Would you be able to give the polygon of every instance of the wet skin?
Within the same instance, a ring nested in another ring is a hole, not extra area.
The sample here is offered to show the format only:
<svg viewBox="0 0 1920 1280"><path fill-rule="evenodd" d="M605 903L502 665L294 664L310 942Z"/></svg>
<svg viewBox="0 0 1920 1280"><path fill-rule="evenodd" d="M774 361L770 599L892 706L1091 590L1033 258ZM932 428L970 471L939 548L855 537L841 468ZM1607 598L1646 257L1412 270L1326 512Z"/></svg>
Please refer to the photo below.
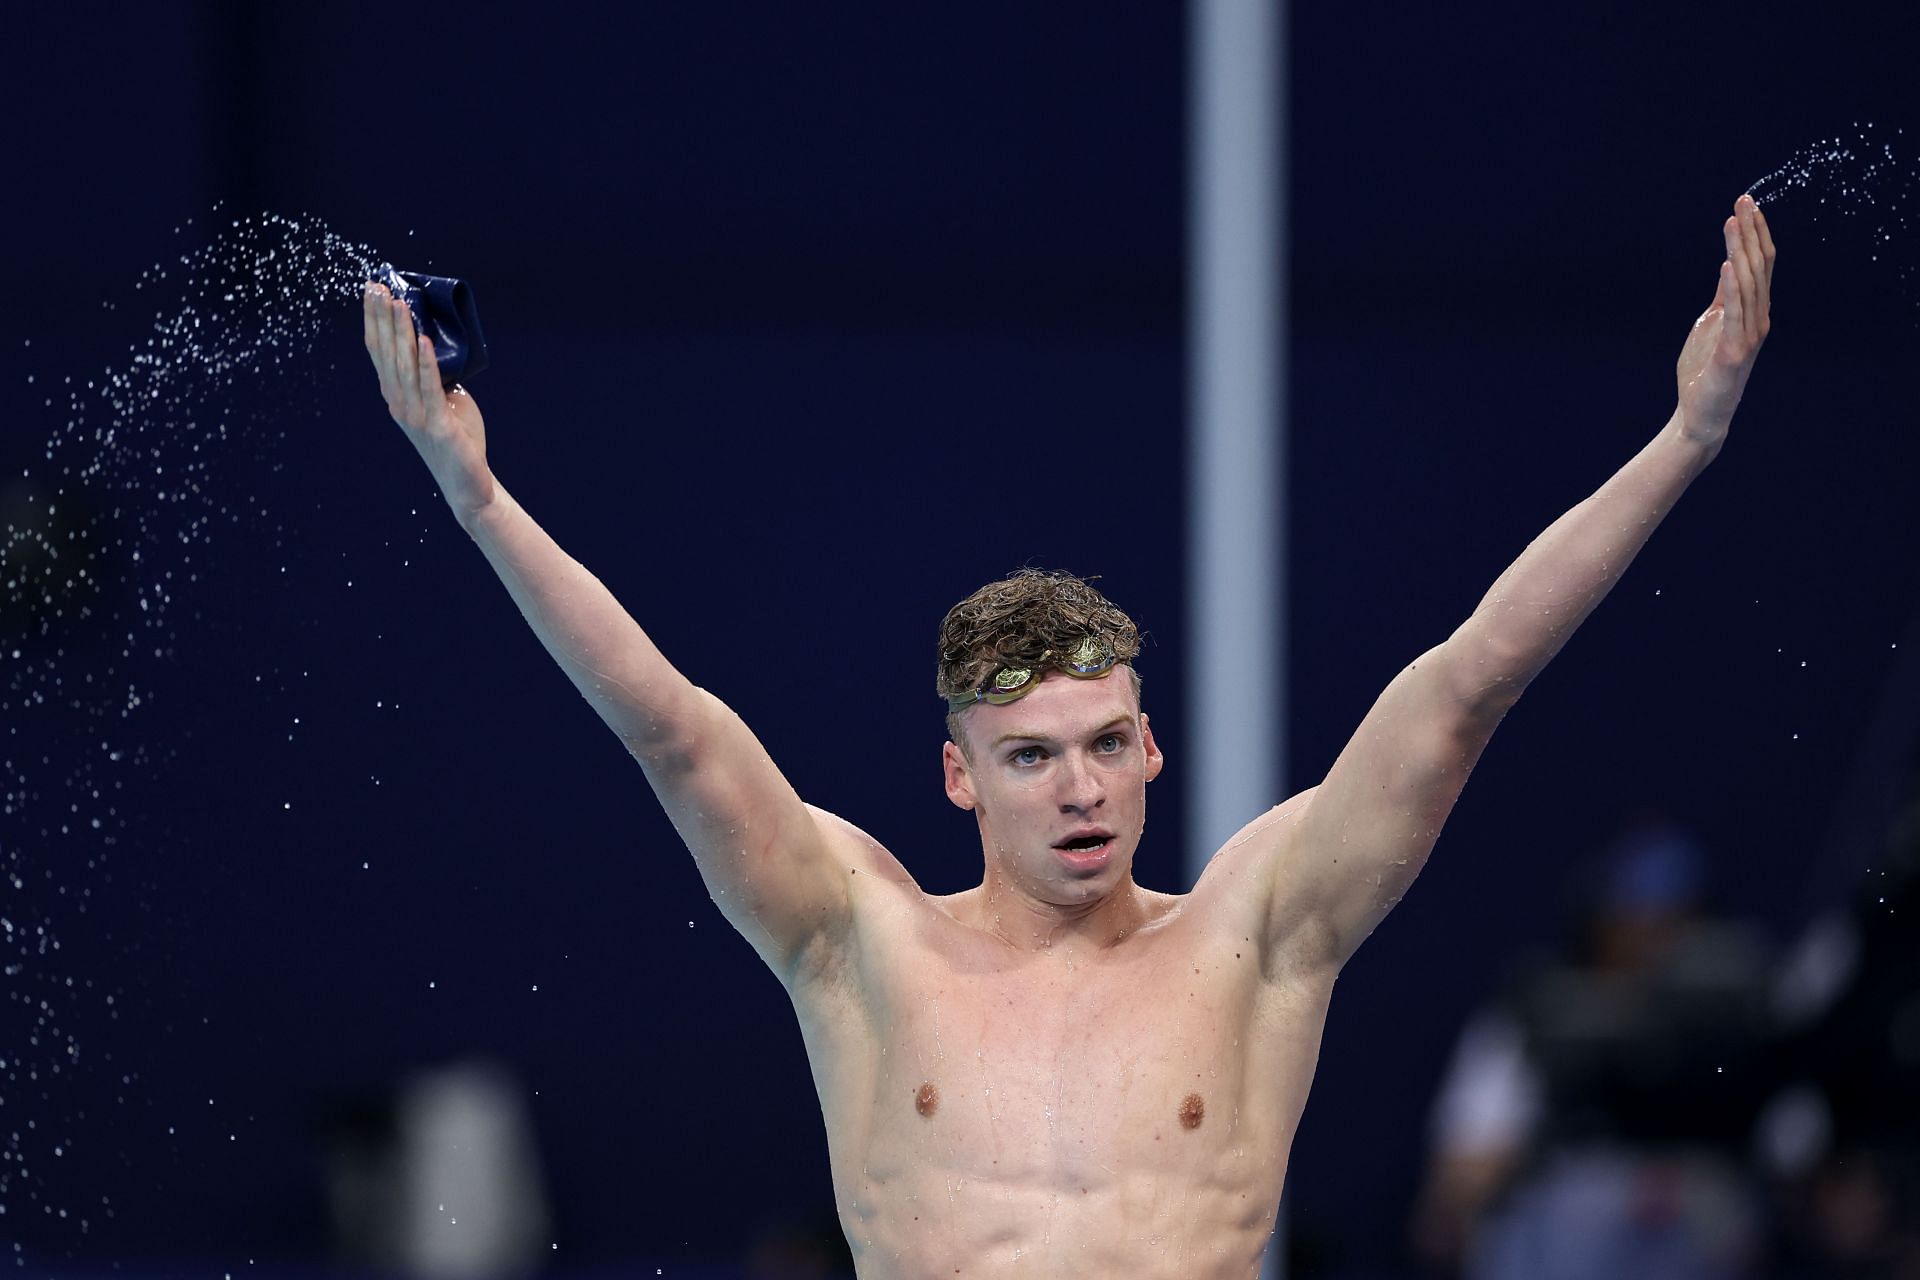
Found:
<svg viewBox="0 0 1920 1280"><path fill-rule="evenodd" d="M1333 975L1327 967L1299 964L1269 944L1253 841L1227 847L1185 897L1144 891L1130 869L1144 827L1146 782L1160 770L1160 756L1125 675L1091 682L1052 676L1021 702L967 713L968 754L950 744L943 760L949 797L977 816L987 863L982 886L950 897L927 896L877 843L841 823L835 845L848 860L857 924L848 945L822 949L788 979L826 1121L837 1203L862 1276L1253 1276L1277 1209L1290 1143L1313 1075ZM1068 866L1055 844L1088 828L1112 833L1108 863L1092 873ZM1275 813L1271 834L1284 830L1298 801Z"/></svg>
<svg viewBox="0 0 1920 1280"><path fill-rule="evenodd" d="M1126 681L1049 678L1019 703L967 712L970 754L949 749L942 760L948 797L977 815L986 871L979 888L940 899L925 894L888 850L835 816L803 804L737 715L677 672L607 590L544 533L487 468L481 414L469 395L440 385L431 343L414 333L406 308L372 285L364 301L366 342L391 413L555 660L638 761L723 913L786 985L799 1016L827 1128L837 1203L862 1276L1255 1276L1312 1076L1335 975L1417 876L1481 750L1521 692L1613 585L1681 493L1718 452L1767 329L1774 246L1759 209L1744 195L1723 227L1728 253L1713 302L1694 324L1677 363L1678 404L1666 427L1608 481L1529 544L1460 627L1393 677L1319 786L1256 818L1219 851L1186 897L1143 891L1131 878L1158 753ZM1075 866L1059 846L1080 837L1107 849Z"/></svg>

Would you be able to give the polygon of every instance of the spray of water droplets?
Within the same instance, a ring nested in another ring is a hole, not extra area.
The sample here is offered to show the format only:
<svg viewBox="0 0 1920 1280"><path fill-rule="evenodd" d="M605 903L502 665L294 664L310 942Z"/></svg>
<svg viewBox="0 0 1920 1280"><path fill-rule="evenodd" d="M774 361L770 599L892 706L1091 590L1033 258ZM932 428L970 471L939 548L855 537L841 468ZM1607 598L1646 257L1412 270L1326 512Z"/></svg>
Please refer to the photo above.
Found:
<svg viewBox="0 0 1920 1280"><path fill-rule="evenodd" d="M114 1078L121 1103L140 1077L83 1044L82 1028L117 1020L127 1000L111 958L75 955L88 944L63 948L63 926L102 905L94 890L111 882L110 860L128 831L133 785L156 763L132 724L179 639L173 617L177 600L199 582L206 551L234 526L259 527L269 515L241 468L248 456L264 461L285 420L248 404L286 403L287 379L311 378L313 344L381 265L378 256L309 218L266 214L228 222L210 241L144 271L132 291L154 308L151 328L118 363L90 376L31 375L29 391L54 425L37 460L18 477L0 477L0 956L6 983L7 1033L0 1037L0 1219L60 1221L85 1234L92 1216L113 1217L110 1199L57 1204L44 1170L71 1167L86 1130L72 1102L81 1073Z"/></svg>
<svg viewBox="0 0 1920 1280"><path fill-rule="evenodd" d="M1886 129L1869 122L1796 151L1786 162L1751 184L1748 191L1760 205L1788 204L1805 209L1811 222L1822 223L1850 241L1864 235L1868 261L1887 277L1910 310L1920 313L1920 255L1915 251L1916 232L1920 232L1920 169L1909 154L1903 128Z"/></svg>

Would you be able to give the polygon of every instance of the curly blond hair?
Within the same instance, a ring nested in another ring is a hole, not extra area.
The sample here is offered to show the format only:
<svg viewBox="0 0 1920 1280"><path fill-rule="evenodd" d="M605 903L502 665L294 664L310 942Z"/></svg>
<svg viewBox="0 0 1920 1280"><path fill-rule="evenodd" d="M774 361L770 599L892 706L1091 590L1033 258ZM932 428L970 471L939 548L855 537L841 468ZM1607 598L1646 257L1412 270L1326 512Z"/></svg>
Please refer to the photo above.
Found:
<svg viewBox="0 0 1920 1280"><path fill-rule="evenodd" d="M1036 662L1048 649L1059 655L1068 652L1086 636L1093 635L1111 646L1118 661L1126 665L1138 698L1141 680L1131 663L1141 649L1141 632L1132 620L1086 581L1067 572L1026 568L979 589L950 609L940 628L937 692L944 699L974 691L999 667ZM959 728L964 709L947 714L948 735L965 750L968 745Z"/></svg>

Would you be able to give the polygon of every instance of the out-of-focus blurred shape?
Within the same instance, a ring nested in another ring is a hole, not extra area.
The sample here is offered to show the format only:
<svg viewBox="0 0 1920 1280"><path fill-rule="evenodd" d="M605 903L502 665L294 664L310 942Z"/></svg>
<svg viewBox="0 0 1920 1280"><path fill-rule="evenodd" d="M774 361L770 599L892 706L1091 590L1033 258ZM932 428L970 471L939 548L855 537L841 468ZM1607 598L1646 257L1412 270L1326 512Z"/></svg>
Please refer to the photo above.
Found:
<svg viewBox="0 0 1920 1280"><path fill-rule="evenodd" d="M1567 958L1528 966L1462 1033L1433 1113L1433 1155L1412 1223L1414 1248L1431 1267L1480 1280L1609 1280L1618 1277L1727 1280L1750 1275L1759 1250L1759 1214L1742 1160L1749 1124L1763 1086L1760 1050L1768 1038L1766 953L1756 930L1699 911L1704 858L1684 832L1654 813L1634 821L1579 892L1585 915Z"/></svg>
<svg viewBox="0 0 1920 1280"><path fill-rule="evenodd" d="M530 1123L519 1085L504 1068L484 1062L468 1062L417 1074L391 1100L352 1107L335 1120L330 1146L330 1197L341 1260L434 1280L498 1280L533 1274L547 1260L549 1212Z"/></svg>
<svg viewBox="0 0 1920 1280"><path fill-rule="evenodd" d="M1920 749L1910 759L1905 805L1893 820L1881 853L1865 871L1847 907L1818 917L1791 951L1774 986L1774 1006L1783 1032L1771 1062L1776 1087L1756 1126L1755 1156L1768 1181L1775 1234L1773 1249L1782 1276L1906 1277L1920 1274Z"/></svg>

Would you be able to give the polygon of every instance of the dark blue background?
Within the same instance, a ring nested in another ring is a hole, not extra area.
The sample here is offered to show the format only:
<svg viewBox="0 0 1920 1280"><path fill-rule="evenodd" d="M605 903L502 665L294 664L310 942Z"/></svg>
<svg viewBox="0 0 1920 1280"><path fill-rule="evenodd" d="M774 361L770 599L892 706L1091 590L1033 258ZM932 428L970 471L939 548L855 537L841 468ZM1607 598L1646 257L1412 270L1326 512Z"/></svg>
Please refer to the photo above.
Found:
<svg viewBox="0 0 1920 1280"><path fill-rule="evenodd" d="M938 791L933 632L948 604L1025 562L1090 572L1148 630L1147 703L1169 760L1137 878L1182 891L1184 585L1185 17L1179 5L437 7L130 4L14 9L1 53L8 165L2 484L44 495L55 482L32 468L63 417L38 391L117 361L145 322L131 284L227 214L308 212L397 262L474 280L497 362L477 384L496 473L561 543L603 578L680 667L740 710L805 797L865 825L934 893L977 882L978 843ZM303 1262L326 1250L319 1139L334 1110L423 1066L478 1052L508 1063L529 1087L565 1265L731 1257L765 1225L832 1206L823 1129L787 1000L717 913L633 766L550 664L382 411L347 305L296 378L244 393L262 428L218 473L240 521L211 538L176 591L173 651L137 669L150 698L123 726L151 761L123 771L125 829L104 868L38 825L70 799L53 781L4 837L16 914L50 922L62 944L9 974L3 1128L64 1132L69 1148L8 1195L7 1228L37 1265ZM1387 678L1458 623L1527 541L1625 461L1667 419L1679 342L1710 296L1732 198L1801 147L1869 120L1919 143L1907 45L1873 8L1297 5L1288 64L1291 331L1288 792L1316 782ZM1418 888L1344 973L1291 1169L1295 1227L1353 1266L1395 1263L1433 1085L1458 1022L1517 956L1562 936L1573 872L1644 805L1667 808L1705 843L1713 900L1785 939L1864 876L1879 835L1831 840L1868 725L1907 642L1920 577L1913 486L1914 232L1907 224L1876 264L1848 226L1789 199L1770 214L1782 250L1774 332L1726 450L1490 747ZM81 1057L58 1076L22 1077L30 1009L50 998ZM92 729L55 709L6 727L7 752L84 751ZM75 684L109 645L70 620L50 637ZM131 592L140 570L102 558L95 573Z"/></svg>

